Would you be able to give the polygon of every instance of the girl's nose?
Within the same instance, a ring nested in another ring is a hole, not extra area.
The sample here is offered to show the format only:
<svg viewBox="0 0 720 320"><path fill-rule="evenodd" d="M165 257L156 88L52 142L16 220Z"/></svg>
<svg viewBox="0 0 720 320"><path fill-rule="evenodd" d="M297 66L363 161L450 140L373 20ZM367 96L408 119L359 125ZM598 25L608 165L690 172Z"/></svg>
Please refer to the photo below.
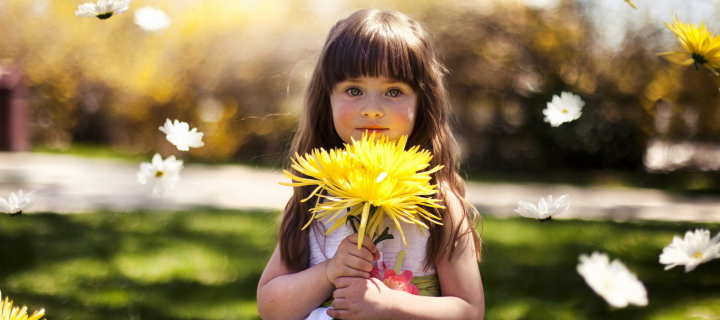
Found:
<svg viewBox="0 0 720 320"><path fill-rule="evenodd" d="M364 116L369 117L382 117L383 115L382 107L381 103L380 98L374 97L368 99L367 103L365 104L361 110L361 114Z"/></svg>

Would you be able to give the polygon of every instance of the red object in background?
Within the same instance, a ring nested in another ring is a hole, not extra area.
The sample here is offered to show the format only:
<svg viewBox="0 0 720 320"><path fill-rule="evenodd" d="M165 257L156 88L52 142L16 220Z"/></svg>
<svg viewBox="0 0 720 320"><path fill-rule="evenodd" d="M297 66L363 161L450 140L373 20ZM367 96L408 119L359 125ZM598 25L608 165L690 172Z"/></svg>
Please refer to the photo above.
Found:
<svg viewBox="0 0 720 320"><path fill-rule="evenodd" d="M22 72L17 68L0 62L0 151L30 151L28 115L29 108L28 97L28 89L25 83Z"/></svg>

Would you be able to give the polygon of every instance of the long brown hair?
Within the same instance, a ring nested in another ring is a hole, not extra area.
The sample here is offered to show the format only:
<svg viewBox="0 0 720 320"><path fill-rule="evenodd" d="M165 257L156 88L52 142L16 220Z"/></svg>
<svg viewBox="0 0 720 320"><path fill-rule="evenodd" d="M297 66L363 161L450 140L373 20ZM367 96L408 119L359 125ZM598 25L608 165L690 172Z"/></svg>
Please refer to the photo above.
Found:
<svg viewBox="0 0 720 320"><path fill-rule="evenodd" d="M430 238L427 244L427 258L425 267L431 266L446 250L450 249L450 257L454 253L457 241L462 236L471 234L480 260L480 239L474 227L479 220L479 216L474 208L466 202L464 182L458 174L458 149L449 124L450 105L444 82L445 68L437 58L427 33L420 24L401 13L391 11L361 10L338 22L330 31L306 92L303 113L290 150L290 155L302 155L316 148L332 149L343 147L343 142L334 129L330 99L330 95L335 84L351 78L383 76L410 84L418 94L418 105L414 128L408 139L408 146L420 146L433 154L430 168L440 164L446 166L434 174L433 182L439 185L437 197L443 199L447 191L455 193L463 205L463 219L467 219L472 227L465 230L453 227L450 237L453 241L443 244L444 227L430 224ZM282 260L289 270L297 272L309 267L308 229L300 230L311 217L308 210L315 204L315 200L299 201L310 195L314 186L294 187L294 194L285 206L279 233L279 241ZM452 217L444 210L436 210L445 223L453 224ZM300 174L293 170L293 174Z"/></svg>

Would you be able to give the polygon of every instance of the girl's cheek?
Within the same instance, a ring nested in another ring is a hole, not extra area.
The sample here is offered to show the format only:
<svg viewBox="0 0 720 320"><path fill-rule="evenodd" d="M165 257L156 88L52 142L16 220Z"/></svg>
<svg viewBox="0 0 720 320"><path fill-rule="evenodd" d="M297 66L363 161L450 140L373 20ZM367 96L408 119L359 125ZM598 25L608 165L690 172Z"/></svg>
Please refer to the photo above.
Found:
<svg viewBox="0 0 720 320"><path fill-rule="evenodd" d="M407 112L407 120L412 121L414 120L415 114L415 110L411 109L408 109Z"/></svg>
<svg viewBox="0 0 720 320"><path fill-rule="evenodd" d="M348 111L350 110L344 109L337 109L339 110L335 110L334 109L335 113L333 117L335 123L335 127L339 129L349 129L351 126L353 117L351 112Z"/></svg>

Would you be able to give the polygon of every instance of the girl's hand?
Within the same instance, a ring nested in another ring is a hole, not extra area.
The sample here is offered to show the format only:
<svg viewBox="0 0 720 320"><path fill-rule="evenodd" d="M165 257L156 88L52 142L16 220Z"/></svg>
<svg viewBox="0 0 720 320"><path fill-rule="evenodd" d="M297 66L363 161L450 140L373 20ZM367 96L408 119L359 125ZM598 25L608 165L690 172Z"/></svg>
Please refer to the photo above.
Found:
<svg viewBox="0 0 720 320"><path fill-rule="evenodd" d="M340 244L335 254L330 260L326 267L326 274L329 281L334 284L336 280L341 277L348 277L369 278L373 267L372 262L379 259L380 255L372 240L368 237L364 235L363 246L357 250L358 234L351 234L344 239Z"/></svg>
<svg viewBox="0 0 720 320"><path fill-rule="evenodd" d="M333 293L334 300L332 306L333 308L326 311L327 315L336 319L378 319L392 317L389 311L392 301L390 301L393 290L387 288L379 279L373 278L366 279L341 277L337 279L335 283L337 289Z"/></svg>

